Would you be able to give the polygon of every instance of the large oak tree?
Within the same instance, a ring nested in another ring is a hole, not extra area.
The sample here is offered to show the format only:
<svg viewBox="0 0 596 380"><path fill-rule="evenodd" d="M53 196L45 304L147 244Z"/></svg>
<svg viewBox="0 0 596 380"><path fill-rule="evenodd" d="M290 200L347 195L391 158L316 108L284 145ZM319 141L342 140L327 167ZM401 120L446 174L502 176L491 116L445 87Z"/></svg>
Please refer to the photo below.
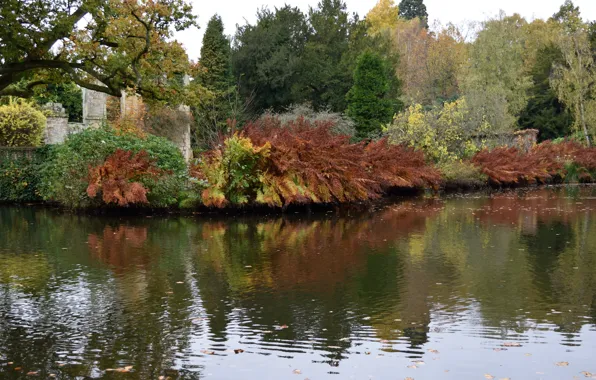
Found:
<svg viewBox="0 0 596 380"><path fill-rule="evenodd" d="M182 46L171 38L173 31L186 29L195 23L191 5L185 0L3 0L0 11L0 94L26 97L34 95L33 89L39 85L64 81L72 81L82 87L120 97L122 89L132 89L145 97L161 100L170 100L180 93L183 86L182 75L191 69L189 60Z"/></svg>

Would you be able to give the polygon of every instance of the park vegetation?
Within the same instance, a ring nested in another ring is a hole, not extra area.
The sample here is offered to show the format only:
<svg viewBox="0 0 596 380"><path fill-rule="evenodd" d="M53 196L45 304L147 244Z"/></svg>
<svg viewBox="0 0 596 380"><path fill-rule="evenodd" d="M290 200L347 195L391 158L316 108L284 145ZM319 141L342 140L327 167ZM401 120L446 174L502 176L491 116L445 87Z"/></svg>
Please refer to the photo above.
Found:
<svg viewBox="0 0 596 380"><path fill-rule="evenodd" d="M520 15L500 13L480 23L461 25L430 23L423 0L380 0L364 18L349 13L343 0L322 0L306 12L291 6L259 9L255 22L239 25L232 37L225 34L222 17L214 14L206 27L199 62L192 62L171 33L196 25L189 0L137 1L89 0L34 2L7 1L0 11L0 19L7 27L0 34L0 146L39 146L42 142L46 115L38 107L50 101L64 104L70 121L81 121L81 87L120 97L124 91L141 95L146 106L135 118L113 117L103 127L70 136L65 142L22 156L0 155L0 201L50 201L69 207L274 207L368 201L398 190L417 191L596 181L596 148L592 147L596 131L596 23L583 20L579 8L567 0L549 20L527 20ZM172 124L190 123L194 159L187 164L174 144ZM529 146L513 133L525 129L537 130L539 143ZM189 105L190 113L179 106Z"/></svg>

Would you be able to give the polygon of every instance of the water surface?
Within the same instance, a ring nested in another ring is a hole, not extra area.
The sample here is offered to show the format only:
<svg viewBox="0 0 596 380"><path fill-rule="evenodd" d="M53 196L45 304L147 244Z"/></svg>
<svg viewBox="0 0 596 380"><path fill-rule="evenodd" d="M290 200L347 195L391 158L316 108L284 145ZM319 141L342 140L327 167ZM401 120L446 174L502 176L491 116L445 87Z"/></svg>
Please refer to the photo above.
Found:
<svg viewBox="0 0 596 380"><path fill-rule="evenodd" d="M491 379L575 379L596 375L596 187L572 187L430 199L388 201L366 210L266 217L152 217L121 218L74 215L36 207L0 207L0 379L56 376L63 379L238 379Z"/></svg>

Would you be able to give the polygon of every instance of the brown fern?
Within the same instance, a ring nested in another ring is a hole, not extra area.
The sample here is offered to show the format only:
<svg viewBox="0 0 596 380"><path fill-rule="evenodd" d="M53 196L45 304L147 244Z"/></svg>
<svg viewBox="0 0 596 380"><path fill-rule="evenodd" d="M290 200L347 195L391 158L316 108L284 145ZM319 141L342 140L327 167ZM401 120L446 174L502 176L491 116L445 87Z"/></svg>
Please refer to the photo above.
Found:
<svg viewBox="0 0 596 380"><path fill-rule="evenodd" d="M141 151L135 155L130 151L126 151L118 149L106 159L104 163L98 166L89 168L89 184L87 188L87 193L90 198L95 198L100 192L103 200L106 204L114 203L120 206L137 203L144 204L148 204L147 195L148 190L137 180L143 177L157 177L161 172L149 158L147 152Z"/></svg>

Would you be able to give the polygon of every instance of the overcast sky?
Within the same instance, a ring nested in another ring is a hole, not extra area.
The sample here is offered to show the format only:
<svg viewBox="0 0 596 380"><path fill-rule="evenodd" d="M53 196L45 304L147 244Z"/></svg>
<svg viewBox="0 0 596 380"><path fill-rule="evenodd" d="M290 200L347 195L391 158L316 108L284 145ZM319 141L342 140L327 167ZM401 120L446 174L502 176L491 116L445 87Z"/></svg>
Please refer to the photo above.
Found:
<svg viewBox="0 0 596 380"><path fill-rule="evenodd" d="M425 0L431 24L437 19L444 24L451 22L458 24L465 21L480 21L497 14L500 9L504 10L507 14L519 13L528 19L541 18L548 18L557 11L564 0ZM184 44L191 59L198 60L203 33L210 18L216 13L221 16L225 25L225 34L234 35L236 28L236 24L244 24L246 20L252 24L256 19L256 10L264 6L273 7L280 7L287 3L293 6L299 6L305 13L310 6L316 7L319 0L195 0L190 0L194 5L194 12L199 18L200 30L194 28L176 34L176 38ZM376 4L377 0L345 0L350 13L357 12L362 18ZM596 20L596 0L575 0L574 4L579 7L585 20ZM399 0L394 1L398 4Z"/></svg>

